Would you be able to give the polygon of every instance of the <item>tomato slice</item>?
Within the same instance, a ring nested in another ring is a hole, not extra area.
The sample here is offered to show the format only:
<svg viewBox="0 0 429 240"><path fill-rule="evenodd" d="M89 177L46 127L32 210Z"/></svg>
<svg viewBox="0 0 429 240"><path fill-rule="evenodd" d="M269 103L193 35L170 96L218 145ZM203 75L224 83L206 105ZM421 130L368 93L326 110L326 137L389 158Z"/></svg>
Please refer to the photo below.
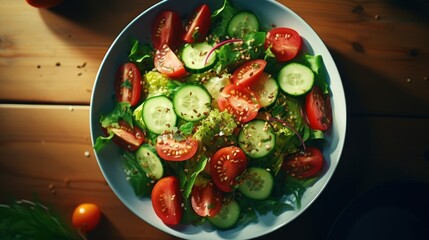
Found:
<svg viewBox="0 0 429 240"><path fill-rule="evenodd" d="M118 102L129 102L133 107L139 103L141 95L142 87L141 79L141 75L140 71L137 66L133 63L128 62L122 65L118 70L116 75L115 84L115 94Z"/></svg>
<svg viewBox="0 0 429 240"><path fill-rule="evenodd" d="M244 123L250 121L256 117L261 106L260 106L257 94L249 88L238 85L232 84L228 84L222 91L218 99L218 108L222 111L226 110L232 114L234 114L237 120Z"/></svg>
<svg viewBox="0 0 429 240"><path fill-rule="evenodd" d="M267 33L265 44L266 49L271 46L271 51L276 57L277 61L287 61L295 58L302 47L302 39L300 35L294 30L289 28L279 27L280 28L275 28L271 30Z"/></svg>
<svg viewBox="0 0 429 240"><path fill-rule="evenodd" d="M166 160L173 161L184 161L189 159L194 156L198 148L198 141L190 136L185 138L183 136L171 133L165 133L158 136L156 146L156 151L160 157Z"/></svg>
<svg viewBox="0 0 429 240"><path fill-rule="evenodd" d="M185 27L185 33L183 37L183 40L188 43L200 42L201 41L205 38L210 28L211 22L211 12L209 6L206 4L202 4L195 10L193 16L188 22L188 23Z"/></svg>
<svg viewBox="0 0 429 240"><path fill-rule="evenodd" d="M187 75L187 73L183 64L181 61L168 45L163 45L161 48L156 51L154 59L154 63L155 67L159 72L164 74L172 78L179 78L183 77Z"/></svg>
<svg viewBox="0 0 429 240"><path fill-rule="evenodd" d="M171 225L175 225L179 224L183 214L183 208L182 206L183 202L179 187L179 182L177 178L173 176L169 176L161 179L155 184L152 191L151 196L152 205L157 216L166 224Z"/></svg>
<svg viewBox="0 0 429 240"><path fill-rule="evenodd" d="M305 109L305 113L309 126L313 129L325 131L331 126L332 122L332 112L329 95L324 95L319 88L315 86L306 96Z"/></svg>
<svg viewBox="0 0 429 240"><path fill-rule="evenodd" d="M223 199L223 192L219 190L215 184L211 181L200 186L194 185L192 190L191 197L191 203L192 207L196 214L203 217L210 216L214 216L221 210Z"/></svg>
<svg viewBox="0 0 429 240"><path fill-rule="evenodd" d="M304 150L300 151L285 158L283 165L283 169L289 174L294 177L299 178L308 178L314 176L322 169L323 165L323 157L322 152L317 148L313 147L309 147Z"/></svg>
<svg viewBox="0 0 429 240"><path fill-rule="evenodd" d="M260 59L256 59L256 60L249 61L245 63L236 69L233 74L231 80L234 84L243 86L248 87L252 86L261 76L264 70L267 63L265 60Z"/></svg>
<svg viewBox="0 0 429 240"><path fill-rule="evenodd" d="M154 23L152 31L152 42L154 49L159 49L165 44L169 46L173 49L177 49L181 43L182 27L180 15L172 11L162 11L157 17Z"/></svg>
<svg viewBox="0 0 429 240"><path fill-rule="evenodd" d="M143 131L135 125L132 129L125 121L119 121L118 123L120 127L116 128L112 127L108 129L116 135L111 139L116 143L116 144L125 149L131 151L136 151L139 147L144 141L145 137Z"/></svg>
<svg viewBox="0 0 429 240"><path fill-rule="evenodd" d="M209 164L210 170L211 175L214 182L219 189L225 192L233 192L234 188L238 183L236 178L244 172L247 168L247 158L245 154L241 148L234 146L229 146L220 149L214 154L210 160Z"/></svg>

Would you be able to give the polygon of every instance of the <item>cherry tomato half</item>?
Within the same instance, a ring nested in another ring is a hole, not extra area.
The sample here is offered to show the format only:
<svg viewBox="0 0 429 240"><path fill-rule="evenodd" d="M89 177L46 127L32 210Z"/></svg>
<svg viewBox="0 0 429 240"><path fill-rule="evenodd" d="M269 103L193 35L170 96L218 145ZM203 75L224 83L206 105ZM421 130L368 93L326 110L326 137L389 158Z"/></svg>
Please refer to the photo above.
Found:
<svg viewBox="0 0 429 240"><path fill-rule="evenodd" d="M165 44L175 50L181 43L182 29L183 28L182 23L180 16L176 13L172 11L162 11L157 17L154 23L152 31L152 42L154 49L159 49Z"/></svg>
<svg viewBox="0 0 429 240"><path fill-rule="evenodd" d="M229 146L220 149L214 154L210 160L209 164L211 176L214 182L219 189L225 192L231 192L238 183L236 178L244 172L247 168L247 158L245 154L241 148L234 146Z"/></svg>
<svg viewBox="0 0 429 240"><path fill-rule="evenodd" d="M161 179L155 184L151 194L152 205L157 216L166 224L171 225L175 225L179 224L183 214L183 210L182 205L183 201L181 195L179 187L179 182L177 178L173 176L169 176Z"/></svg>
<svg viewBox="0 0 429 240"><path fill-rule="evenodd" d="M129 62L122 65L118 70L116 75L115 84L115 94L118 102L129 102L132 107L138 104L140 100L142 90L141 75L140 71L134 63Z"/></svg>
<svg viewBox="0 0 429 240"><path fill-rule="evenodd" d="M204 40L204 39L209 31L211 23L211 12L208 5L206 4L201 4L194 12L193 17L189 20L187 25L185 27L185 33L183 39L185 42L190 43L198 42Z"/></svg>
<svg viewBox="0 0 429 240"><path fill-rule="evenodd" d="M187 74L186 70L182 62L168 45L163 45L161 48L156 51L154 59L154 63L155 67L159 72L168 76L172 78L180 78L186 76Z"/></svg>
<svg viewBox="0 0 429 240"><path fill-rule="evenodd" d="M145 136L142 130L136 126L134 125L132 129L125 121L119 121L118 123L120 127L118 128L109 128L109 130L113 132L115 135L112 140L113 141L118 145L123 148L130 151L136 151L139 147L144 141L145 140Z"/></svg>
<svg viewBox="0 0 429 240"><path fill-rule="evenodd" d="M159 156L165 160L174 161L183 161L192 158L195 154L198 148L198 141L192 138L192 136L186 137L187 138L180 136L179 138L172 133L165 133L158 136L156 146L156 150Z"/></svg>
<svg viewBox="0 0 429 240"><path fill-rule="evenodd" d="M34 7L41 8L49 8L57 5L62 2L64 1L62 0L26 0L26 2L30 5Z"/></svg>
<svg viewBox="0 0 429 240"><path fill-rule="evenodd" d="M218 106L221 111L226 110L232 114L234 114L237 120L244 123L250 121L256 117L261 106L260 106L257 94L249 88L234 84L228 84L222 91L218 99Z"/></svg>
<svg viewBox="0 0 429 240"><path fill-rule="evenodd" d="M315 86L306 96L305 109L305 113L309 126L313 129L325 131L331 126L332 122L332 112L329 95L324 95L319 88Z"/></svg>
<svg viewBox="0 0 429 240"><path fill-rule="evenodd" d="M267 63L265 60L260 59L256 59L256 60L249 61L245 63L236 69L233 74L231 80L234 84L243 86L247 87L251 87L261 76L264 70Z"/></svg>
<svg viewBox="0 0 429 240"><path fill-rule="evenodd" d="M209 216L214 216L221 210L223 199L223 194L211 180L210 182L200 185L194 185L192 190L191 197L191 204L194 211L196 213L200 216L204 217Z"/></svg>
<svg viewBox="0 0 429 240"><path fill-rule="evenodd" d="M271 45L271 51L276 57L277 61L287 61L295 58L298 53L302 47L302 39L300 35L294 30L289 28L279 27L280 28L275 28L271 30L267 33L266 40L264 45L267 50Z"/></svg>
<svg viewBox="0 0 429 240"><path fill-rule="evenodd" d="M94 229L98 224L100 220L101 216L101 212L99 208L96 204L90 203L82 203L77 206L74 211L72 215L72 222L74 227L83 232L88 232Z"/></svg>
<svg viewBox="0 0 429 240"><path fill-rule="evenodd" d="M299 178L307 178L311 177L315 175L322 169L323 163L323 157L322 152L318 149L313 147L309 147L305 150L302 150L285 158L283 165L283 169L289 174L294 177Z"/></svg>

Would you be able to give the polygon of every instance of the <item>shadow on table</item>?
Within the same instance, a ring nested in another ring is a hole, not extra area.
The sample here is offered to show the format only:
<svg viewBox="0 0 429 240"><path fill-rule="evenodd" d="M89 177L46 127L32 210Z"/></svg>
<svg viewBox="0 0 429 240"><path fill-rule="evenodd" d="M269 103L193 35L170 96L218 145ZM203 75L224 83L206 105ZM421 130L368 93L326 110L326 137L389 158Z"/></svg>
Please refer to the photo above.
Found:
<svg viewBox="0 0 429 240"><path fill-rule="evenodd" d="M65 29L56 29L56 21L71 21L72 23L88 29L92 32L106 36L113 40L127 24L141 13L159 1L153 0L147 0L143 1L135 0L124 1L106 0L94 0L90 1L82 0L66 0L58 6L48 9L39 9L40 15L53 32L61 33Z"/></svg>
<svg viewBox="0 0 429 240"><path fill-rule="evenodd" d="M102 215L99 225L92 231L87 234L89 240L90 239L111 239L120 240L125 239L121 234L115 227L114 225L106 216Z"/></svg>

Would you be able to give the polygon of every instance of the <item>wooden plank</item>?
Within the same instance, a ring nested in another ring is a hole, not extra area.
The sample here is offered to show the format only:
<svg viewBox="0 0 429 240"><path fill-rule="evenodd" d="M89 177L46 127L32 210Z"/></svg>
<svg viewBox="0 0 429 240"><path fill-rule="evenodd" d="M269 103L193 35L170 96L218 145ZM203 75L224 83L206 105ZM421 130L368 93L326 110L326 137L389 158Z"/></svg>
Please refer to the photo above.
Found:
<svg viewBox="0 0 429 240"><path fill-rule="evenodd" d="M321 0L301 1L281 0L279 2L291 8L313 27L327 45L333 55L343 79L347 99L354 99L348 102L348 112L355 114L371 114L405 116L429 116L429 100L427 96L429 81L429 73L427 69L429 58L429 21L427 15L427 5L423 0L405 1L376 0L366 1L353 1ZM28 6L22 1L0 0L0 80L0 102L18 102L27 101L88 104L95 76L104 54L110 44L123 27L132 19L157 1L129 1L125 4L117 1L106 1L101 8L94 1L67 1L66 5L54 10L38 10Z"/></svg>
<svg viewBox="0 0 429 240"><path fill-rule="evenodd" d="M318 33L329 49L339 69L345 89L347 99L354 99L348 102L348 109L350 113L362 114L409 115L429 116L429 98L427 93L429 89L429 73L428 69L429 57L429 44L429 18L427 13L429 9L429 3L420 0L404 1L377 0L363 1L343 1L329 0L307 1L285 1L281 2L295 11Z"/></svg>
<svg viewBox="0 0 429 240"><path fill-rule="evenodd" d="M101 8L98 2L90 1L66 1L64 5L50 10L32 8L23 1L16 1L0 0L0 7L0 64L0 100L10 102L34 101L39 102L78 103L88 104L97 71L107 49L122 29L135 17L157 1L129 1L125 4L113 1L105 2Z"/></svg>
<svg viewBox="0 0 429 240"><path fill-rule="evenodd" d="M0 104L0 178L0 200L5 201L9 196L31 199L33 193L37 193L41 201L57 208L67 219L76 204L87 201L99 204L105 217L102 230L96 233L104 239L131 238L139 238L143 235L149 239L172 239L172 237L155 229L139 219L124 207L106 184L92 153L89 135L89 107L61 105L56 106ZM306 221L325 217L330 214L322 228L315 228L314 233L307 233L310 239L315 239L320 234L325 234L330 222L352 198L373 187L390 181L411 180L429 183L429 172L428 147L426 137L429 133L429 118L358 117L350 116L348 123L347 136L342 158L334 176L320 200L316 201L309 211L293 223L270 235L266 238L284 235L300 237Z"/></svg>

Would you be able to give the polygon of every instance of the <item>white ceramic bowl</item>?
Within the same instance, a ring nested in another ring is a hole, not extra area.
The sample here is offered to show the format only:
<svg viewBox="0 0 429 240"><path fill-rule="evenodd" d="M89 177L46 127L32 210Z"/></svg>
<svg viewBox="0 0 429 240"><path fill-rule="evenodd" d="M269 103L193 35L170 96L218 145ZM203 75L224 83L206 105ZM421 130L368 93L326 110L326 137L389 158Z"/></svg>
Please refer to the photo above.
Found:
<svg viewBox="0 0 429 240"><path fill-rule="evenodd" d="M324 150L324 156L327 162L322 177L311 187L305 193L302 199L302 208L285 212L277 217L271 214L260 217L259 222L225 231L215 230L208 225L197 227L189 225L172 228L163 224L155 214L151 205L150 199L143 199L136 197L122 170L119 149L113 144L99 153L95 153L99 165L110 187L121 201L134 213L144 221L165 232L178 237L188 239L242 239L253 238L267 234L285 225L297 217L308 208L323 190L333 174L339 161L345 139L346 125L346 106L342 83L336 66L328 50L320 38L308 24L296 14L283 5L273 0L233 0L234 4L240 8L251 10L257 15L264 26L269 27L273 25L280 26L285 26L295 29L302 37L309 53L322 55L329 77L330 88L332 92L333 125L327 135L328 142ZM126 26L113 43L104 58L99 69L94 86L91 100L90 123L92 142L103 133L99 123L99 119L102 113L107 113L113 109L114 103L112 98L115 72L121 64L127 61L127 56L130 46L129 37L135 37L143 41L150 42L151 27L155 17L160 11L169 9L177 12L182 16L186 16L201 3L208 3L212 10L221 6L222 0L166 0L158 3L145 11Z"/></svg>

